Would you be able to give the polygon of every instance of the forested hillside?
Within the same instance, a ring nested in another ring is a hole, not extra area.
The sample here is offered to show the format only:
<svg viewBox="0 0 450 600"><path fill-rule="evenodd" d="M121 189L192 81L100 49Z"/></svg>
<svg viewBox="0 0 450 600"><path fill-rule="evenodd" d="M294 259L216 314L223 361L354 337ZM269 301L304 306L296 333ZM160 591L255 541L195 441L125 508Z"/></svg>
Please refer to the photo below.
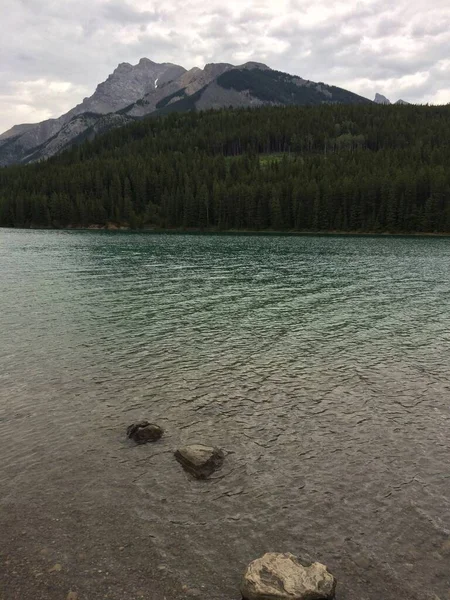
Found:
<svg viewBox="0 0 450 600"><path fill-rule="evenodd" d="M115 130L42 163L0 169L0 225L20 227L60 227L116 224L134 227L274 230L408 232L450 232L450 107L381 106L373 105L328 105L305 107L270 107L177 114L143 120Z"/></svg>

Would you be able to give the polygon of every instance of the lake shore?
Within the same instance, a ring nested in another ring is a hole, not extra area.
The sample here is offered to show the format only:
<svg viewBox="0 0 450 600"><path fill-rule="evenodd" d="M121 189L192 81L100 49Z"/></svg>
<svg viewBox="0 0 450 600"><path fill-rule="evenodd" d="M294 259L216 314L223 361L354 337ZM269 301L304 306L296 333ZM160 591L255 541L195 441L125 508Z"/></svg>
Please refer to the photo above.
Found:
<svg viewBox="0 0 450 600"><path fill-rule="evenodd" d="M128 225L109 223L105 225L98 225L94 224L90 225L59 227L0 227L0 229L60 231L118 231L144 233L171 234L202 234L225 235L259 235L263 236L267 235L282 236L352 236L375 237L450 237L450 232L398 232L382 231L322 230L313 231L307 230L263 230L239 229L195 228L155 228L151 227L133 228Z"/></svg>

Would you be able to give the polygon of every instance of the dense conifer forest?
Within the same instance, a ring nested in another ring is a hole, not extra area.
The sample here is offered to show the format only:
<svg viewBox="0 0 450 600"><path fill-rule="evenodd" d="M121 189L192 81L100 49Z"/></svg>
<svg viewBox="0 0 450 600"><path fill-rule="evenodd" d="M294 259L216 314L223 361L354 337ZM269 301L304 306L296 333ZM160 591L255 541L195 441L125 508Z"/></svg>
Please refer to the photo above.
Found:
<svg viewBox="0 0 450 600"><path fill-rule="evenodd" d="M132 228L309 231L398 232L450 232L450 107L366 105L328 105L305 107L277 107L168 114L157 118L148 118L84 142L45 162L0 169L0 225L8 227L67 227L127 225Z"/></svg>

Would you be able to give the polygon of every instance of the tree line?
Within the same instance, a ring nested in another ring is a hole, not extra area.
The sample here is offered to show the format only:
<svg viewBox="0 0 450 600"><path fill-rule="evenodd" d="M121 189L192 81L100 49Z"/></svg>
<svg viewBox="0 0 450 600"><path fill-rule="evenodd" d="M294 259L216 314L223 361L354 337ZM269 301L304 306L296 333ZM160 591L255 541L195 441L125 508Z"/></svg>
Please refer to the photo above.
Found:
<svg viewBox="0 0 450 600"><path fill-rule="evenodd" d="M450 106L381 106L372 105L328 105L305 107L271 107L186 113L142 120L80 144L45 162L0 169L0 227L77 227L114 224L132 227L240 230L394 232L450 232Z"/></svg>

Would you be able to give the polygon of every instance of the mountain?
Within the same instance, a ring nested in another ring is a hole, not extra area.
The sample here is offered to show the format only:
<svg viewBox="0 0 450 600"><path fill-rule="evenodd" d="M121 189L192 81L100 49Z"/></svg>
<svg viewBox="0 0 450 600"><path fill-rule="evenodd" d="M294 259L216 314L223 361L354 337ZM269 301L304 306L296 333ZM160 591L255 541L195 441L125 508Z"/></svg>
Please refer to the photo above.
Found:
<svg viewBox="0 0 450 600"><path fill-rule="evenodd" d="M383 95L376 93L375 95L374 102L377 104L390 105L391 103L391 101Z"/></svg>
<svg viewBox="0 0 450 600"><path fill-rule="evenodd" d="M326 103L344 103L353 104L368 103L368 100L346 90L321 83L317 83L271 69L263 64L251 62L238 66L227 64L207 64L203 70L196 68L183 74L180 78L157 90L152 91L136 103L120 112L130 116L142 116L150 114L162 114L175 111L217 109L227 107L254 107L266 105L314 105Z"/></svg>
<svg viewBox="0 0 450 600"><path fill-rule="evenodd" d="M237 66L226 63L208 64L202 69L196 67L188 71L181 66L170 63L159 64L143 57L136 66L122 62L106 80L98 85L93 95L57 119L50 119L37 124L27 124L15 126L0 136L0 167L11 164L33 162L47 158L80 141L94 138L97 134L146 116L188 111L238 107L253 107L274 105L362 104L370 101L349 91L322 83L318 83L271 69L262 63L250 62Z"/></svg>
<svg viewBox="0 0 450 600"><path fill-rule="evenodd" d="M376 93L375 95L374 102L377 104L388 105L392 104L390 100L384 96L380 94ZM400 105L409 105L410 103L401 99L399 99L393 104Z"/></svg>
<svg viewBox="0 0 450 600"><path fill-rule="evenodd" d="M203 91L226 72L234 69L239 71L249 69L270 70L268 66L258 63L248 63L236 67L227 63L219 63L215 64L211 63L206 65L203 69L196 67L184 73L176 80L161 86L156 90L152 90L141 99L125 108L121 112L130 116L140 117L157 112L168 112L161 109L176 104L181 100L184 100L189 97L194 97L191 103L183 103L186 104L195 104L201 95L203 95ZM225 103L226 90L223 90L223 95L219 102L221 107L226 106ZM245 105L245 100L241 99L241 106ZM214 108L212 105L205 108ZM193 105L188 108L195 108Z"/></svg>
<svg viewBox="0 0 450 600"><path fill-rule="evenodd" d="M169 63L158 64L146 58L142 58L138 64L134 66L128 63L121 63L107 80L98 86L93 96L84 99L82 103L67 113L66 118L86 112L101 114L115 112L144 96L151 91L155 90L160 86L179 77L186 71L183 67Z"/></svg>
<svg viewBox="0 0 450 600"><path fill-rule="evenodd" d="M21 125L15 126L0 137L0 166L16 163L24 163L49 157L66 147L104 115L114 113L140 98L158 86L159 82L164 83L178 77L186 71L183 67L169 63L159 64L144 58L135 66L125 63L120 64L105 82L98 85L93 95L57 119L50 119L34 125ZM123 124L124 118L111 122L118 125Z"/></svg>

